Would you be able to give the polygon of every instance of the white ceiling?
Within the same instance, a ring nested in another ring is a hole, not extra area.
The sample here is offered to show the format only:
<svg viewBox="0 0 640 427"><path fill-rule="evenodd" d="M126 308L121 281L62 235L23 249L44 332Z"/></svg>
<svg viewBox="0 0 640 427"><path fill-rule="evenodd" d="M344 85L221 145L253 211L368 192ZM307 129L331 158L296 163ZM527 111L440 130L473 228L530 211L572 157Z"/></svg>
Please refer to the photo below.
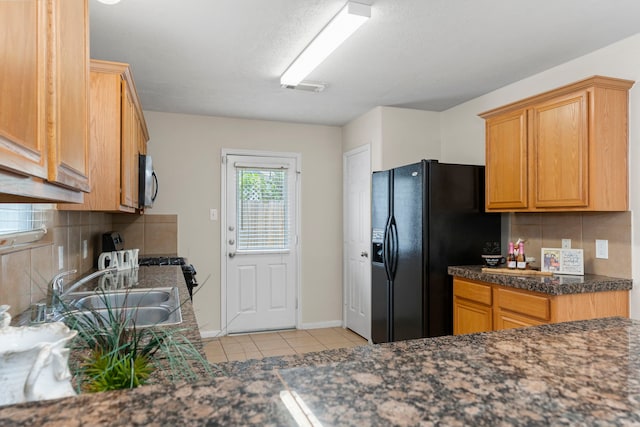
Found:
<svg viewBox="0 0 640 427"><path fill-rule="evenodd" d="M130 63L144 110L336 125L342 125L377 106L392 106L440 111L640 32L640 0L360 0L372 5L372 17L306 79L328 83L322 94L280 88L279 76L317 33L344 4L347 0L124 0L111 6L90 0L91 57ZM585 78L593 73L585 69Z"/></svg>

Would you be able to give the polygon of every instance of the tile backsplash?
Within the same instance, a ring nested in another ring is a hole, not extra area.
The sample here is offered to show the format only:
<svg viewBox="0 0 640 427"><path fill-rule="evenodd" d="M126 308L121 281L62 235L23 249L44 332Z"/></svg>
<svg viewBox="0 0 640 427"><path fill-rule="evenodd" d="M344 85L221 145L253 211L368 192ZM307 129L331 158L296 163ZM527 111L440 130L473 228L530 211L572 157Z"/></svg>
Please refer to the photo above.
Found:
<svg viewBox="0 0 640 427"><path fill-rule="evenodd" d="M10 312L13 316L27 309L31 304L40 300L46 296L47 286L52 276L61 271L77 269L76 277L81 276L94 268L98 252L101 245L101 234L112 229L112 215L98 212L76 212L60 211L50 208L45 210L45 225L48 231L42 241L29 245L0 251L0 304L7 304L11 306ZM86 253L83 253L83 241L86 241Z"/></svg>
<svg viewBox="0 0 640 427"><path fill-rule="evenodd" d="M571 239L571 248L584 249L584 273L624 278L631 278L631 212L586 212L584 213L521 213L509 214L511 226L509 240L514 241L521 238L526 240L525 249L526 255L536 257L536 262L532 265L540 267L540 248L561 248L562 239ZM595 239L608 240L609 253L607 259L601 259L595 258Z"/></svg>
<svg viewBox="0 0 640 427"><path fill-rule="evenodd" d="M152 253L173 254L177 253L177 215L149 215L115 214L96 212L59 211L46 205L45 212L45 222L48 232L42 241L19 248L0 250L0 304L7 304L11 306L10 313L15 316L46 296L46 288L51 278L58 272L74 269L78 271L76 277L84 276L97 266L97 259L101 251L103 233L115 230L120 231L125 243L125 248L139 248L141 254Z"/></svg>

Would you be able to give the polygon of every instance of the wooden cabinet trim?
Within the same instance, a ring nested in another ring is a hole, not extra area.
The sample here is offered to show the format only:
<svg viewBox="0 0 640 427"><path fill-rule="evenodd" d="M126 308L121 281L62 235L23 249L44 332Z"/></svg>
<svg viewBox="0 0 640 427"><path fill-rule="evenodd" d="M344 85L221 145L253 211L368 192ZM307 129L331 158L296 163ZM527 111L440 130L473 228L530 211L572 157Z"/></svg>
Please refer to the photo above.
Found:
<svg viewBox="0 0 640 427"><path fill-rule="evenodd" d="M506 113L514 110L526 108L533 104L545 102L556 97L586 89L593 86L597 87L621 90L627 90L631 88L635 82L630 80L614 78L596 75L576 82L517 101L479 114L479 116L485 119Z"/></svg>

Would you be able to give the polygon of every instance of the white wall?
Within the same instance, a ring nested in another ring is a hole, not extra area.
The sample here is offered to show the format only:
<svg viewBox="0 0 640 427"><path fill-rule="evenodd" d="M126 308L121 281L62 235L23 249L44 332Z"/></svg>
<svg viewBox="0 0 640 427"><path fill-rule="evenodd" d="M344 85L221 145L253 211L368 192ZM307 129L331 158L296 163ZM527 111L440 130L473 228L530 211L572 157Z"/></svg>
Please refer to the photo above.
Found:
<svg viewBox="0 0 640 427"><path fill-rule="evenodd" d="M201 283L210 276L194 298L194 306L201 333L208 335L220 329L220 222L209 221L209 209L220 209L221 148L230 148L301 153L302 162L301 221L301 267L302 287L301 304L303 324L334 323L342 319L342 166L341 128L334 127L175 114L145 111L145 116L150 133L149 151L159 178L159 194L150 214L178 214L178 254L187 258L197 268L197 277Z"/></svg>
<svg viewBox="0 0 640 427"><path fill-rule="evenodd" d="M640 224L640 169L634 166L640 164L640 54L640 33L629 38L526 79L517 82L441 113L442 135L442 162L477 163L484 164L484 122L476 114L594 75L601 75L633 80L637 82L629 93L629 111L630 209L632 213L632 224ZM640 227L632 226L632 273L636 287L640 268ZM640 319L640 289L634 288L631 293L631 317Z"/></svg>

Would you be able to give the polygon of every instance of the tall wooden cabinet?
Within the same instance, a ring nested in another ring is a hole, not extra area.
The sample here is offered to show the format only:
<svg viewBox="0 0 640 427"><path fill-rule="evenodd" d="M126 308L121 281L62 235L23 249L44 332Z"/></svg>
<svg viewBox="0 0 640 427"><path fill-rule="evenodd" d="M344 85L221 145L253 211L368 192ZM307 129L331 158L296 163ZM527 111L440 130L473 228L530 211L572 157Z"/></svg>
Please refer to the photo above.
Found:
<svg viewBox="0 0 640 427"><path fill-rule="evenodd" d="M0 2L0 112L0 201L38 201L49 200L82 201L82 191L89 191L88 158L88 81L89 77L88 18L88 0L24 0Z"/></svg>
<svg viewBox="0 0 640 427"><path fill-rule="evenodd" d="M486 121L486 210L493 211L623 211L628 210L628 91L634 82L625 80L596 76L481 114Z"/></svg>
<svg viewBox="0 0 640 427"><path fill-rule="evenodd" d="M147 129L130 68L127 64L107 61L91 60L90 89L90 137L92 149L89 162L92 175L91 192L85 196L83 203L78 205L64 204L58 205L59 209L70 210L85 210L111 212L135 212L138 208L138 182L139 154L146 154L146 144L149 138Z"/></svg>

